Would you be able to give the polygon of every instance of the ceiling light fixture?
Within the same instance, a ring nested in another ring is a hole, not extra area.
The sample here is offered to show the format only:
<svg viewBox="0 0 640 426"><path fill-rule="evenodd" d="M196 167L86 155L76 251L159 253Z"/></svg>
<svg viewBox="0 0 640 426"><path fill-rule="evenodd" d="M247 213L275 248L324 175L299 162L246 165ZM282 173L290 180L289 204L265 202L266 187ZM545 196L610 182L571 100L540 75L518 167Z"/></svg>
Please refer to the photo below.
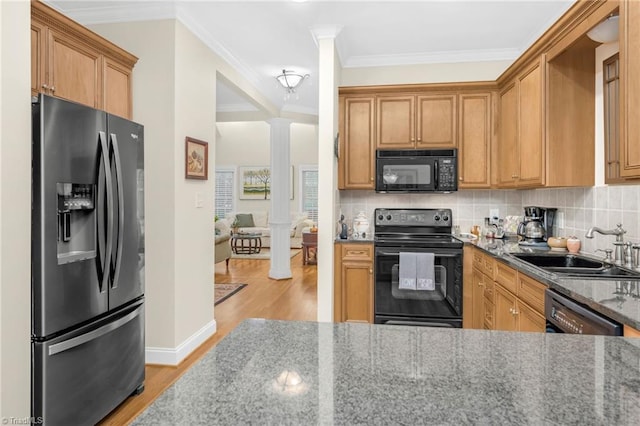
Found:
<svg viewBox="0 0 640 426"><path fill-rule="evenodd" d="M601 22L588 32L587 35L589 38L597 42L604 43L609 43L614 41L618 39L618 35L619 27L618 23L619 19L619 15L612 15L605 20Z"/></svg>
<svg viewBox="0 0 640 426"><path fill-rule="evenodd" d="M290 70L283 69L281 74L275 77L285 90L286 88L285 99L286 101L290 96L292 94L296 93L296 90L304 80L308 78L309 74L302 75ZM298 98L296 94L296 99Z"/></svg>

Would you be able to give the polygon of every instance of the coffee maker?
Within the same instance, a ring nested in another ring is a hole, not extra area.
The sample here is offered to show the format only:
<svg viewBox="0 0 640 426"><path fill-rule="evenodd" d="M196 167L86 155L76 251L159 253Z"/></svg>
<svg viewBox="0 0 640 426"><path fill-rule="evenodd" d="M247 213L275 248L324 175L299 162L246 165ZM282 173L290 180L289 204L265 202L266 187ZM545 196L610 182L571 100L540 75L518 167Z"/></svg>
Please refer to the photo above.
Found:
<svg viewBox="0 0 640 426"><path fill-rule="evenodd" d="M546 242L548 237L553 235L553 225L557 208L548 208L533 206L524 207L524 221L519 224L517 234L523 238L518 244L532 246L547 246Z"/></svg>

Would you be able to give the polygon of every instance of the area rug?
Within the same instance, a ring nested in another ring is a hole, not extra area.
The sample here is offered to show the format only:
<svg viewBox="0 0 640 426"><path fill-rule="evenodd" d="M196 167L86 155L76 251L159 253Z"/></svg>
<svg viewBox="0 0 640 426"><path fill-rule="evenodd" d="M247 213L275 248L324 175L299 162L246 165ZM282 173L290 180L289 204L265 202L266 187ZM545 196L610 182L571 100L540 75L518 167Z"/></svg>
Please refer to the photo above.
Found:
<svg viewBox="0 0 640 426"><path fill-rule="evenodd" d="M260 253L252 254L238 254L232 253L231 258L236 259L270 259L270 252L269 248L262 248ZM300 253L302 249L290 249L290 257L293 257Z"/></svg>
<svg viewBox="0 0 640 426"><path fill-rule="evenodd" d="M225 283L221 284L214 284L214 306L222 302L238 292L248 285L246 284L240 284Z"/></svg>

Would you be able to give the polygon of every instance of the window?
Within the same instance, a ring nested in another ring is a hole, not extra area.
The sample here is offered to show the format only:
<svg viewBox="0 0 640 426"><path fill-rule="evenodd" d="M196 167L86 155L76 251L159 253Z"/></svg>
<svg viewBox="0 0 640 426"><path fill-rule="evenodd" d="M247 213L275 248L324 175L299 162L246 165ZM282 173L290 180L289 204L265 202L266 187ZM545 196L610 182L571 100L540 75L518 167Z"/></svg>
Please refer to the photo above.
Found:
<svg viewBox="0 0 640 426"><path fill-rule="evenodd" d="M234 211L234 195L235 169L229 168L216 168L215 193L215 215L221 219L226 217L226 215Z"/></svg>
<svg viewBox="0 0 640 426"><path fill-rule="evenodd" d="M306 166L302 165L299 167L300 173L300 198L299 196L300 204L300 210L308 213L308 218L317 223L318 219L318 173L317 166Z"/></svg>

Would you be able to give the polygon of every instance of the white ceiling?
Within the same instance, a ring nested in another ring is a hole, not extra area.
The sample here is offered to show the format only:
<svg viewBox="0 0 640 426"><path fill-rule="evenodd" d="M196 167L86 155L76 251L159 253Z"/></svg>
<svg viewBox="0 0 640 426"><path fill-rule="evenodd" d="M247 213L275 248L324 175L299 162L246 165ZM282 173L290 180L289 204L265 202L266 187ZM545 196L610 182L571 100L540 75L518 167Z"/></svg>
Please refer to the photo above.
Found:
<svg viewBox="0 0 640 426"><path fill-rule="evenodd" d="M336 43L342 67L357 67L502 60L514 60L572 5L575 0L509 0L495 1L473 0L371 1L325 1L321 0L297 1L183 1L137 1L49 0L48 3L73 19L85 25L100 23L178 18L218 54L225 59L281 110L315 114L318 102L318 51L313 33L331 28L340 28ZM298 94L284 101L284 92L274 78L283 68L311 76L299 87ZM243 97L223 83L218 83L218 110L225 111L252 109Z"/></svg>

